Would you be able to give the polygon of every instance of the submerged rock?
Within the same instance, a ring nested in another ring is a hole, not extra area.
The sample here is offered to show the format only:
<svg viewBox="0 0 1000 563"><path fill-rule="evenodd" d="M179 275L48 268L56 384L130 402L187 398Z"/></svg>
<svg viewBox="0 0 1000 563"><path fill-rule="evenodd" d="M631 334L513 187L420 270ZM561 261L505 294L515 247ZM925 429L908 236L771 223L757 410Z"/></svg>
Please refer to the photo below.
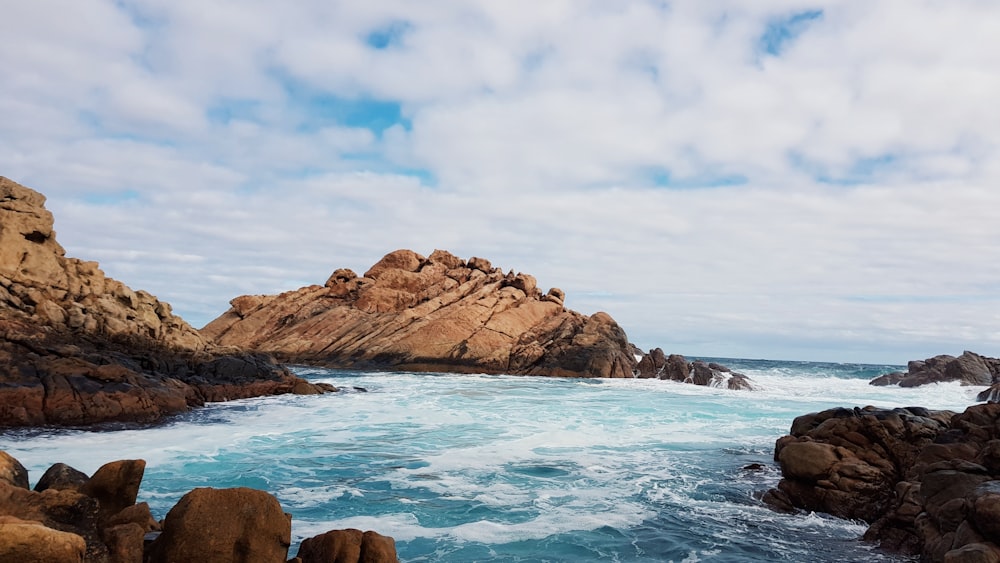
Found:
<svg viewBox="0 0 1000 563"><path fill-rule="evenodd" d="M106 277L96 263L66 257L53 229L53 216L44 206L45 196L0 176L0 426L78 425L109 421L151 421L207 402L289 392L297 385L311 386L265 356L218 348L171 311L170 305L143 291L135 291L120 282Z"/></svg>
<svg viewBox="0 0 1000 563"><path fill-rule="evenodd" d="M273 296L242 296L231 300L231 309L202 329L202 334L213 342L271 354L283 361L340 368L492 373L576 377L632 377L635 364L624 330L605 312L588 316L563 308L563 291L554 288L543 296L534 277L524 273L504 273L485 259L473 257L466 261L440 249L425 257L407 249L389 253L360 277L348 269L337 269L323 286L315 285Z"/></svg>
<svg viewBox="0 0 1000 563"><path fill-rule="evenodd" d="M776 488L765 493L762 500L781 511L800 509L824 512L871 523L864 538L890 550L920 556L924 562L991 560L1000 556L1000 430L1000 404L974 405L961 414L913 407L902 409L833 409L796 418L789 435L778 439L774 455L784 476Z"/></svg>

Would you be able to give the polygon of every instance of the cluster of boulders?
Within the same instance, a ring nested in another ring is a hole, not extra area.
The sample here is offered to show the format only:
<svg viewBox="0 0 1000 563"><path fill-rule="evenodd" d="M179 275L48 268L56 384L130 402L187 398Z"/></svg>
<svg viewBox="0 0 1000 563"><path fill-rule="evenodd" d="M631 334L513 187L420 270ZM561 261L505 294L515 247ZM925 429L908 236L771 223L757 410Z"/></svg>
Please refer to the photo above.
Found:
<svg viewBox="0 0 1000 563"><path fill-rule="evenodd" d="M636 363L623 330L606 312L587 316L564 308L564 293L556 287L542 294L533 275L503 271L482 258L462 259L440 249L425 257L410 250L398 250L385 256L360 277L348 269L337 269L323 285L314 285L278 295L237 297L231 301L231 309L202 329L202 334L219 344L270 353L281 361L339 368L496 373L577 377L632 377Z"/></svg>
<svg viewBox="0 0 1000 563"><path fill-rule="evenodd" d="M870 384L878 386L895 385L902 387L914 387L931 383L958 381L963 385L978 386L991 386L1000 382L1000 359L987 357L966 350L961 356L939 355L923 360L908 361L907 372L893 372L879 376L870 381Z"/></svg>
<svg viewBox="0 0 1000 563"><path fill-rule="evenodd" d="M205 402L281 393L320 393L333 388L314 385L296 377L265 355L218 347L170 311L170 306L144 291L134 291L120 282L106 277L97 264L68 257L56 240L51 213L44 208L45 196L0 176L0 426L76 425L110 421L153 421L165 415L180 412Z"/></svg>
<svg viewBox="0 0 1000 563"><path fill-rule="evenodd" d="M729 368L717 363L698 360L690 362L683 356L678 354L672 354L668 356L659 348L655 348L648 353L642 354L636 369L636 378L655 378L706 386L736 390L750 390L754 388L749 378L743 374L733 371Z"/></svg>
<svg viewBox="0 0 1000 563"><path fill-rule="evenodd" d="M144 460L124 460L107 463L90 476L62 463L51 466L31 490L26 469L8 453L0 451L0 561L63 563L165 563L196 561L225 561L251 563L286 563L291 542L291 515L284 512L277 498L263 491L243 487L227 489L197 488L184 495L161 522L154 519L147 503L136 503L145 467ZM288 563L398 563L394 539L374 532L349 529L330 531L302 542L296 556Z"/></svg>
<svg viewBox="0 0 1000 563"><path fill-rule="evenodd" d="M1000 562L1000 404L973 405L961 414L915 407L890 409L873 408L834 409L795 418L789 435L778 439L774 454L784 476L777 487L763 494L763 501L780 510L806 509L870 523L864 538L890 550L920 556L923 561L956 563L969 561Z"/></svg>

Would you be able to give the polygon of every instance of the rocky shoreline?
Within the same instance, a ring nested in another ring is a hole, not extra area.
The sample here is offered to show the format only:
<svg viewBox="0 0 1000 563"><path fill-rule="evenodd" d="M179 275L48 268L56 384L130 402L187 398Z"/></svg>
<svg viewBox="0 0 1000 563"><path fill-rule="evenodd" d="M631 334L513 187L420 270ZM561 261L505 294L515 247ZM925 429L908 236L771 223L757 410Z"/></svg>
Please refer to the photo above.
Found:
<svg viewBox="0 0 1000 563"><path fill-rule="evenodd" d="M284 512L278 500L267 492L242 487L229 489L197 488L185 494L160 522L154 519L146 502L136 502L146 463L142 460L121 460L107 463L90 476L60 462L52 466L42 475L34 489L29 489L28 471L14 458L0 450L0 561L36 561L50 563L162 563L186 561L228 561L314 563L398 563L394 539L374 532L351 529L333 530L302 541L296 556L289 560L292 516Z"/></svg>
<svg viewBox="0 0 1000 563"><path fill-rule="evenodd" d="M823 512L844 518L862 520L870 525L863 538L891 551L920 556L926 562L1000 561L1000 404L973 405L960 414L913 407L887 410L872 407L832 409L795 418L789 434L776 441L775 461L780 465L783 477L777 487L766 492L761 500L780 511L806 510Z"/></svg>

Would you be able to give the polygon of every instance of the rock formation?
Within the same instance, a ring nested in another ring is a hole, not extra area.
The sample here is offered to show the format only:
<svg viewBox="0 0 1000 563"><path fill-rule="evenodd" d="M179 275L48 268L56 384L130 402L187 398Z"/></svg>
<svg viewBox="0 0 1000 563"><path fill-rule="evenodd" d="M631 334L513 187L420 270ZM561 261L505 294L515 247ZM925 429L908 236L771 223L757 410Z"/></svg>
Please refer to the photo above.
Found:
<svg viewBox="0 0 1000 563"><path fill-rule="evenodd" d="M783 477L777 487L764 494L763 501L779 509L820 511L871 523L864 539L880 543L880 547L920 557L923 562L1000 561L1000 422L1000 404L973 405L961 414L912 407L903 409L833 409L796 418L788 435L777 440L774 459L780 464Z"/></svg>
<svg viewBox="0 0 1000 563"><path fill-rule="evenodd" d="M914 387L930 383L960 381L962 385L987 386L1000 382L1000 359L985 357L966 350L961 356L940 355L924 360L909 361L906 373L898 372L886 374L873 379L870 384L878 386L897 384L902 387Z"/></svg>
<svg viewBox="0 0 1000 563"><path fill-rule="evenodd" d="M606 312L587 316L563 308L564 292L554 288L543 294L530 274L504 273L482 257L463 260L439 249L426 258L410 250L398 250L385 256L360 277L348 269L337 269L323 286L314 285L278 295L237 297L231 301L231 309L202 329L202 334L218 344L269 353L281 361L339 368L494 373L578 377L632 377L636 362L624 332Z"/></svg>
<svg viewBox="0 0 1000 563"><path fill-rule="evenodd" d="M689 363L683 355L673 354L666 356L661 348L656 348L641 357L637 365L636 376L640 378L656 378L713 387L726 388L734 390L752 390L753 386L747 376L733 371L729 368L713 362L695 361Z"/></svg>
<svg viewBox="0 0 1000 563"><path fill-rule="evenodd" d="M183 496L160 523L155 520L147 503L135 503L145 466L144 460L122 460L105 464L91 477L63 464L57 464L45 472L83 477L60 485L39 481L34 490L28 490L26 471L16 459L0 450L0 561L31 561L87 563L166 563L184 561L285 562L291 539L291 514L284 513L278 500L266 492L242 487L229 489L197 488ZM335 530L303 541L296 561L307 563L334 561L346 563L398 563L394 539L371 531Z"/></svg>
<svg viewBox="0 0 1000 563"><path fill-rule="evenodd" d="M180 318L172 314L170 306L144 291L134 291L120 282L106 277L96 263L67 257L56 240L51 213L44 208L45 196L0 176L0 427L52 424L75 425L109 421L150 421L212 401L290 392L317 392L317 388L294 376L264 355L223 349L212 344Z"/></svg>

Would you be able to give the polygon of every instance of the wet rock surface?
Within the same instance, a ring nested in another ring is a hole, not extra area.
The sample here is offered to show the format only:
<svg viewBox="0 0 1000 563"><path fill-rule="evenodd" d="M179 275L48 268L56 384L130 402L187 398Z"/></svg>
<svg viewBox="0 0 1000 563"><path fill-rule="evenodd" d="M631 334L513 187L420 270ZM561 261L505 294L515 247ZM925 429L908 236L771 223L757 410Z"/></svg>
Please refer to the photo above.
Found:
<svg viewBox="0 0 1000 563"><path fill-rule="evenodd" d="M833 409L796 418L788 435L777 440L774 459L780 464L783 477L777 487L764 494L762 500L778 510L792 511L799 509L825 512L870 523L864 538L892 551L921 556L921 561L1000 561L1000 451L1000 404L973 405L961 414L915 407L891 409Z"/></svg>

